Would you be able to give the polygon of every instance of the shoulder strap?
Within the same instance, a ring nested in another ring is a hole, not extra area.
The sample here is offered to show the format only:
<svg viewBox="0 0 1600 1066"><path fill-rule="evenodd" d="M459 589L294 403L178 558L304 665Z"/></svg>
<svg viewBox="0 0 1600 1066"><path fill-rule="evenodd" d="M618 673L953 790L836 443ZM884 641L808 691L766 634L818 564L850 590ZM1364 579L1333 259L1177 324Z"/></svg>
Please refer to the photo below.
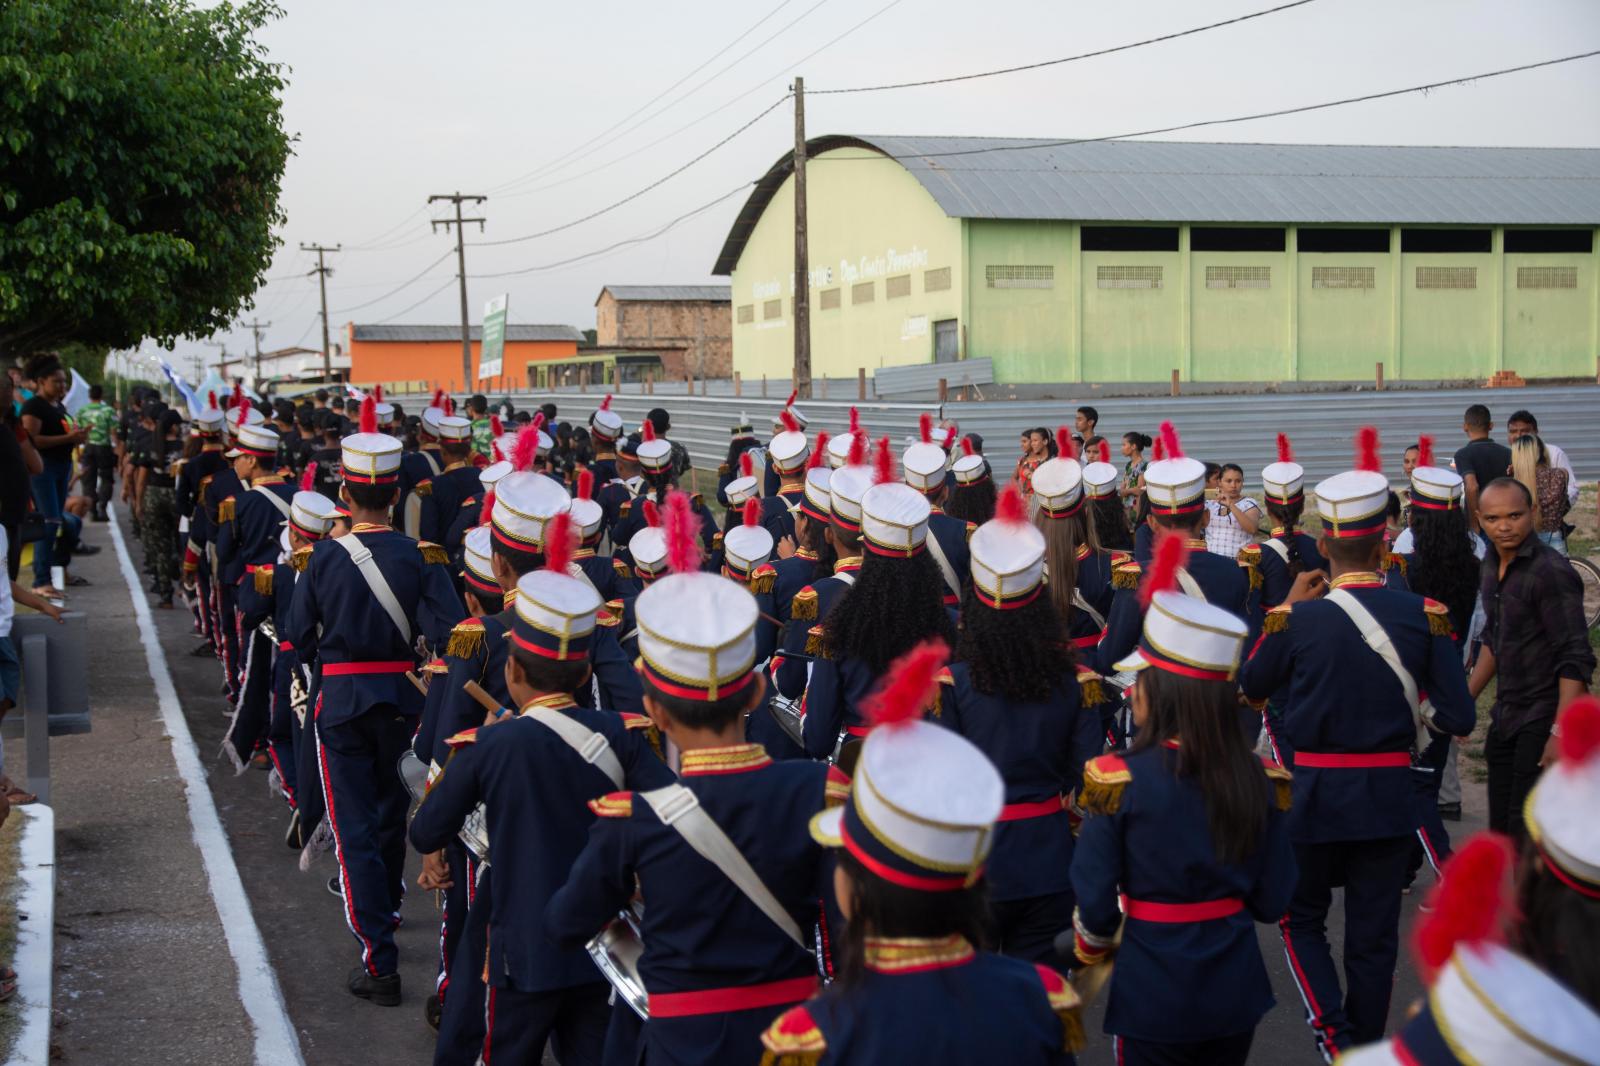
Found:
<svg viewBox="0 0 1600 1066"><path fill-rule="evenodd" d="M679 783L639 794L666 825L675 830L691 848L716 867L759 909L792 940L808 953L811 949L793 919L767 888L734 843L700 805L694 793Z"/></svg>
<svg viewBox="0 0 1600 1066"><path fill-rule="evenodd" d="M567 575L574 578L582 581L594 589L597 593L600 592L581 565L574 561L568 563L566 570ZM623 786L619 785L619 789Z"/></svg>
<svg viewBox="0 0 1600 1066"><path fill-rule="evenodd" d="M1075 587L1072 594L1072 602L1074 606L1089 616L1097 629L1104 630L1107 624L1105 617L1092 606L1083 596L1081 590Z"/></svg>
<svg viewBox="0 0 1600 1066"><path fill-rule="evenodd" d="M406 615L368 548L360 540L358 536L353 534L337 538L332 541L345 550L362 575L373 595L400 632L408 646L412 640L412 631Z"/></svg>
<svg viewBox="0 0 1600 1066"><path fill-rule="evenodd" d="M271 491L265 486L252 486L251 491L258 493L267 498L285 519L289 518L291 513L291 507L290 503L277 494Z"/></svg>
<svg viewBox="0 0 1600 1066"><path fill-rule="evenodd" d="M625 787L623 767L603 734L590 729L570 716L551 708L539 707L526 712L523 716L534 719L551 730L586 762L605 774L619 791Z"/></svg>
<svg viewBox="0 0 1600 1066"><path fill-rule="evenodd" d="M1185 594L1204 602L1208 602L1202 588L1193 576L1185 569L1178 569L1177 574L1177 579Z"/></svg>
<svg viewBox="0 0 1600 1066"><path fill-rule="evenodd" d="M1271 550L1287 565L1289 562L1289 548L1282 540L1275 538L1269 538L1261 543L1263 546Z"/></svg>
<svg viewBox="0 0 1600 1066"><path fill-rule="evenodd" d="M944 582L949 590L958 597L962 594L961 583L931 527L926 531L925 542L931 555L942 575Z"/></svg>
<svg viewBox="0 0 1600 1066"><path fill-rule="evenodd" d="M837 571L832 576L843 583L847 588L853 586L856 580L854 572L850 571Z"/></svg>
<svg viewBox="0 0 1600 1066"><path fill-rule="evenodd" d="M419 449L419 453L430 468L430 476L437 476L442 472L442 468L432 454L427 449Z"/></svg>
<svg viewBox="0 0 1600 1066"><path fill-rule="evenodd" d="M1357 627L1368 646L1379 655L1400 682L1408 705L1411 711L1419 745L1426 746L1428 739L1426 723L1432 716L1431 704L1426 706L1420 701L1418 687L1414 678L1404 665L1388 633L1371 613L1346 589L1333 589L1324 597L1340 608Z"/></svg>

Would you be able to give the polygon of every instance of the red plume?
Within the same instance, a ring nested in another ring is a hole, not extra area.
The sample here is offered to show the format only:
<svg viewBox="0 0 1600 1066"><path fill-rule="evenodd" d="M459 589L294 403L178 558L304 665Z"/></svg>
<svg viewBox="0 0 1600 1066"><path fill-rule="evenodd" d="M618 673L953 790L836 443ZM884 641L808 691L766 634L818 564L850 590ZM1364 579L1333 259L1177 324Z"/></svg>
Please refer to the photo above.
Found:
<svg viewBox="0 0 1600 1066"><path fill-rule="evenodd" d="M742 477L754 477L754 460L749 450L740 454L740 471Z"/></svg>
<svg viewBox="0 0 1600 1066"><path fill-rule="evenodd" d="M215 391L208 391L208 408L213 410L218 409L217 397Z"/></svg>
<svg viewBox="0 0 1600 1066"><path fill-rule="evenodd" d="M668 494L665 504L665 526L663 530L666 542L668 568L675 573L691 573L699 570L701 551L698 534L700 523L693 510L688 495L675 489Z"/></svg>
<svg viewBox="0 0 1600 1066"><path fill-rule="evenodd" d="M598 409L604 411L609 411L611 406L612 398L612 394L606 394L603 398Z"/></svg>
<svg viewBox="0 0 1600 1066"><path fill-rule="evenodd" d="M919 427L920 441L923 443L932 443L933 416L928 412L924 412L919 415Z"/></svg>
<svg viewBox="0 0 1600 1066"><path fill-rule="evenodd" d="M594 481L594 476L591 470L583 467L578 473L577 482L577 499L592 501Z"/></svg>
<svg viewBox="0 0 1600 1066"><path fill-rule="evenodd" d="M1286 434L1280 432L1277 435L1277 461L1280 463L1293 463L1293 456L1290 440Z"/></svg>
<svg viewBox="0 0 1600 1066"><path fill-rule="evenodd" d="M1184 457L1184 456L1176 429L1170 421L1163 421L1160 426L1159 431L1160 438L1165 450L1165 456L1166 460L1172 460Z"/></svg>
<svg viewBox="0 0 1600 1066"><path fill-rule="evenodd" d="M1068 427L1060 426L1056 432L1056 440L1059 458L1068 459L1077 459L1078 455L1075 442Z"/></svg>
<svg viewBox="0 0 1600 1066"><path fill-rule="evenodd" d="M1582 763L1591 760L1600 749L1600 700L1588 695L1572 700L1559 717L1559 743L1560 757L1563 762Z"/></svg>
<svg viewBox="0 0 1600 1066"><path fill-rule="evenodd" d="M315 492L315 476L318 465L315 461L308 463L302 475L300 485L300 491L307 492Z"/></svg>
<svg viewBox="0 0 1600 1066"><path fill-rule="evenodd" d="M1142 608L1148 608L1154 593L1175 590L1178 585L1178 572L1185 567L1189 554L1186 537L1176 532L1167 532L1160 537L1155 546L1150 570L1139 590L1139 600Z"/></svg>
<svg viewBox="0 0 1600 1066"><path fill-rule="evenodd" d="M1379 454L1379 438L1377 429L1372 426L1364 426L1357 431L1357 458L1356 469L1362 471L1381 472L1382 466Z"/></svg>
<svg viewBox="0 0 1600 1066"><path fill-rule="evenodd" d="M378 428L376 406L376 401L370 394L361 401L358 425L358 433L376 433Z"/></svg>
<svg viewBox="0 0 1600 1066"><path fill-rule="evenodd" d="M1015 483L1010 483L997 500L994 520L1007 525L1025 525L1028 521L1027 508L1020 491Z"/></svg>
<svg viewBox="0 0 1600 1066"><path fill-rule="evenodd" d="M245 400L242 384L237 381L233 387L231 394L231 406L238 406Z"/></svg>
<svg viewBox="0 0 1600 1066"><path fill-rule="evenodd" d="M445 414L453 416L455 413L455 402L453 397L446 397L445 402Z"/></svg>
<svg viewBox="0 0 1600 1066"><path fill-rule="evenodd" d="M537 456L540 429L536 421L531 421L518 432L512 454L512 466L514 471L526 471L531 469Z"/></svg>
<svg viewBox="0 0 1600 1066"><path fill-rule="evenodd" d="M495 500L495 491L491 488L485 494L479 516L479 525L487 525L491 523Z"/></svg>
<svg viewBox="0 0 1600 1066"><path fill-rule="evenodd" d="M429 406L433 408L444 409L445 403L445 391L441 388L435 390Z"/></svg>
<svg viewBox="0 0 1600 1066"><path fill-rule="evenodd" d="M1481 831L1459 847L1441 871L1441 880L1430 893L1431 913L1426 913L1416 928L1413 945L1426 980L1431 981L1460 944L1499 943L1503 939L1504 925L1513 902L1510 896L1510 880L1515 851L1508 836Z"/></svg>
<svg viewBox="0 0 1600 1066"><path fill-rule="evenodd" d="M249 399L241 395L236 404L237 416L237 425L242 426L246 424L248 420L248 416L252 408L252 404Z"/></svg>
<svg viewBox="0 0 1600 1066"><path fill-rule="evenodd" d="M1434 465L1433 436L1424 434L1420 436L1418 442L1418 466L1426 466L1430 467Z"/></svg>
<svg viewBox="0 0 1600 1066"><path fill-rule="evenodd" d="M953 423L950 427L946 427L944 440L941 446L944 450L948 452L954 444L958 433L958 428Z"/></svg>
<svg viewBox="0 0 1600 1066"><path fill-rule="evenodd" d="M859 433L861 429L859 411L854 405L849 410L849 432L853 434Z"/></svg>
<svg viewBox="0 0 1600 1066"><path fill-rule="evenodd" d="M798 394L798 389L792 390L787 399L784 406L786 408L791 407L796 401Z"/></svg>
<svg viewBox="0 0 1600 1066"><path fill-rule="evenodd" d="M850 448L847 457L847 465L854 466L864 465L866 458L866 435L859 431L853 431Z"/></svg>
<svg viewBox="0 0 1600 1066"><path fill-rule="evenodd" d="M960 443L963 456L970 456L975 454L973 446L969 437L962 437Z"/></svg>
<svg viewBox="0 0 1600 1066"><path fill-rule="evenodd" d="M895 481L894 464L889 445L889 438L886 436L879 439L875 448L873 460L874 471L873 484L881 484Z"/></svg>
<svg viewBox="0 0 1600 1066"><path fill-rule="evenodd" d="M498 414L491 414L489 419L491 434L491 439L500 437L504 432L502 420Z"/></svg>
<svg viewBox="0 0 1600 1066"><path fill-rule="evenodd" d="M827 449L830 438L828 432L819 430L816 437L816 441L808 458L806 470L821 468L826 461Z"/></svg>
<svg viewBox="0 0 1600 1066"><path fill-rule="evenodd" d="M643 501L642 508L644 518L647 526L651 528L659 528L661 524L661 519L658 507L654 500L648 498Z"/></svg>
<svg viewBox="0 0 1600 1066"><path fill-rule="evenodd" d="M883 681L863 701L861 707L864 717L873 726L894 726L917 720L933 706L939 690L939 674L948 660L949 648L942 639L932 638L921 642L894 660Z"/></svg>
<svg viewBox="0 0 1600 1066"><path fill-rule="evenodd" d="M1153 443L1153 453L1154 461L1162 461L1167 458L1166 449L1163 441L1158 437Z"/></svg>
<svg viewBox="0 0 1600 1066"><path fill-rule="evenodd" d="M753 527L761 525L761 499L754 497L750 497L743 506L742 517L742 525L749 527Z"/></svg>
<svg viewBox="0 0 1600 1066"><path fill-rule="evenodd" d="M383 394L383 389L380 383L374 387L374 397L377 402L383 402L384 397Z"/></svg>
<svg viewBox="0 0 1600 1066"><path fill-rule="evenodd" d="M504 456L500 446L498 438L491 441L491 457L493 462L499 462L504 460Z"/></svg>
<svg viewBox="0 0 1600 1066"><path fill-rule="evenodd" d="M650 420L646 419L641 426L641 438L642 442L648 442L656 440L656 433L653 424Z"/></svg>
<svg viewBox="0 0 1600 1066"><path fill-rule="evenodd" d="M570 513L563 511L553 516L546 522L543 537L543 551L546 569L561 573L565 573L575 551L577 535Z"/></svg>
<svg viewBox="0 0 1600 1066"><path fill-rule="evenodd" d="M800 427L798 422L789 408L785 407L780 412L780 420L786 431L791 432L798 432Z"/></svg>
<svg viewBox="0 0 1600 1066"><path fill-rule="evenodd" d="M1098 462L1105 464L1110 464L1110 454L1109 443L1103 439L1098 444L1098 451L1097 458Z"/></svg>
<svg viewBox="0 0 1600 1066"><path fill-rule="evenodd" d="M542 430L547 421L542 410L534 413L530 420L529 425L538 430Z"/></svg>

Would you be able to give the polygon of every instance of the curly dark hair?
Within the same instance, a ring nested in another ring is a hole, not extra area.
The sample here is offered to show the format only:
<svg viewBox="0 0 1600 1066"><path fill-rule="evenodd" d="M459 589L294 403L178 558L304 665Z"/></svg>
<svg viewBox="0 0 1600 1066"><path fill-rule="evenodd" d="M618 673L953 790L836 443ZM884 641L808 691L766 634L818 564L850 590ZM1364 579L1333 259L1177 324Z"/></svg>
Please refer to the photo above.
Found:
<svg viewBox="0 0 1600 1066"><path fill-rule="evenodd" d="M1048 596L1040 595L1024 606L1004 610L991 608L978 598L972 585L968 585L963 596L960 631L953 658L968 664L975 689L988 695L998 695L1017 703L1046 701L1065 677L1074 675L1075 665L1074 649L1062 639L1066 631Z"/></svg>
<svg viewBox="0 0 1600 1066"><path fill-rule="evenodd" d="M1408 584L1413 591L1447 606L1455 633L1468 633L1477 593L1479 563L1471 546L1464 512L1456 507L1442 512L1414 506L1411 513L1411 527L1413 538L1413 555L1408 571Z"/></svg>
<svg viewBox="0 0 1600 1066"><path fill-rule="evenodd" d="M957 518L980 525L993 518L996 502L996 492L992 476L986 475L980 482L958 485L948 493L948 499L944 506L945 513Z"/></svg>
<svg viewBox="0 0 1600 1066"><path fill-rule="evenodd" d="M738 474L740 459L744 452L758 447L759 442L750 436L731 441L727 452L726 461L729 469L736 478Z"/></svg>
<svg viewBox="0 0 1600 1066"><path fill-rule="evenodd" d="M1563 883L1551 872L1547 861L1526 838L1519 843L1521 852L1516 873L1516 893L1520 920L1510 929L1510 945L1547 973L1561 981L1592 1006L1600 1010L1600 955L1578 946L1593 943L1600 934L1600 901L1584 896Z"/></svg>
<svg viewBox="0 0 1600 1066"><path fill-rule="evenodd" d="M942 601L943 579L927 550L909 558L892 557L866 552L855 582L823 622L824 647L835 661L848 657L864 663L874 676L883 676L893 661L924 639L937 636L953 647L956 641L956 629Z"/></svg>
<svg viewBox="0 0 1600 1066"><path fill-rule="evenodd" d="M1131 552L1134 547L1133 533L1123 501L1115 495L1093 498L1087 505L1094 531L1102 547L1108 550Z"/></svg>

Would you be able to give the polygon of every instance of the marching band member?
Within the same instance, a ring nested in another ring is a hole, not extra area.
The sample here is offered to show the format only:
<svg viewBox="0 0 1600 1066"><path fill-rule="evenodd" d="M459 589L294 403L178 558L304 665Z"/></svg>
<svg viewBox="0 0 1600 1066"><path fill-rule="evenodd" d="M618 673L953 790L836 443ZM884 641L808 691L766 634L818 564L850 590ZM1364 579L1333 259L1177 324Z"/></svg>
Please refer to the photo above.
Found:
<svg viewBox="0 0 1600 1066"><path fill-rule="evenodd" d="M930 503L929 532L925 542L942 578L944 604L949 607L958 607L970 573L968 542L976 528L976 524L946 514L940 506L947 497L946 481L948 460L945 450L932 440L932 415L925 411L919 418L920 441L905 449L901 464L905 483L923 494Z"/></svg>
<svg viewBox="0 0 1600 1066"><path fill-rule="evenodd" d="M442 473L446 464L441 453L438 434L440 421L449 413L446 408L451 402L441 388L434 392L431 402L421 413L417 429L418 449L404 452L398 486L398 500L395 510L403 532L414 539L420 539L421 497L413 494L417 485Z"/></svg>
<svg viewBox="0 0 1600 1066"><path fill-rule="evenodd" d="M784 405L773 418L773 442L785 433L798 432L803 435L808 425L809 420L802 410L794 405L798 394L797 390L792 390ZM772 461L772 448L770 442L767 448L767 461L762 480L762 496L771 497L779 494L781 485L781 472Z"/></svg>
<svg viewBox="0 0 1600 1066"><path fill-rule="evenodd" d="M1125 754L1094 757L1084 769L1083 804L1088 812L1072 863L1072 883L1078 899L1074 942L1080 963L1094 967L1116 952L1104 1030L1113 1036L1117 1063L1243 1066L1256 1025L1274 1004L1254 925L1281 917L1296 879L1287 827L1289 773L1256 758L1236 724L1236 672L1249 627L1229 612L1174 590L1189 547L1182 533L1167 533L1157 542L1156 555L1140 592L1146 606L1140 646L1115 667L1139 672L1132 699L1137 738Z"/></svg>
<svg viewBox="0 0 1600 1066"><path fill-rule="evenodd" d="M1127 510L1118 493L1123 473L1110 462L1109 443L1102 438L1098 441L1094 460L1083 465L1082 477L1090 524L1102 549L1113 552L1131 553L1134 546Z"/></svg>
<svg viewBox="0 0 1600 1066"><path fill-rule="evenodd" d="M975 451L970 437L963 437L960 442L961 454L951 463L951 474L954 480L945 509L946 514L979 527L992 518L995 510L996 490L989 466L983 456Z"/></svg>
<svg viewBox="0 0 1600 1066"><path fill-rule="evenodd" d="M795 536L794 509L798 507L803 494L810 446L802 425L791 408L779 413L785 430L773 438L767 449L767 472L776 474L778 481L776 491L766 493L762 500L762 523L771 533L776 544L787 537L792 542Z"/></svg>
<svg viewBox="0 0 1600 1066"><path fill-rule="evenodd" d="M1308 571L1326 572L1329 566L1318 550L1316 539L1298 529L1304 506L1304 468L1294 461L1290 439L1280 432L1277 436L1277 461L1261 470L1264 503L1270 526L1269 536L1258 546L1247 547L1244 552L1253 552L1262 579L1258 605L1262 614L1285 602L1296 578ZM1293 770L1293 749L1284 733L1283 720L1289 694L1286 686L1268 697L1261 722L1276 761L1288 770Z"/></svg>
<svg viewBox="0 0 1600 1066"><path fill-rule="evenodd" d="M759 458L764 460L764 453L755 437L753 426L742 411L737 423L730 428L730 441L725 461L719 465L716 498L723 507L731 506L726 496L726 484L740 476L753 476ZM749 463L744 461L749 455Z"/></svg>
<svg viewBox="0 0 1600 1066"><path fill-rule="evenodd" d="M779 625L787 626L791 617L791 607L795 596L800 590L830 574L836 557L828 532L831 519L831 503L830 488L832 472L826 465L826 450L830 441L828 434L820 431L808 459L802 496L794 512L795 532L794 552L786 558L781 556L772 562L776 573L773 595Z"/></svg>
<svg viewBox="0 0 1600 1066"><path fill-rule="evenodd" d="M594 450L594 457L590 467L597 484L603 487L619 478L616 462L618 440L623 437L624 424L620 416L611 409L612 395L607 393L589 419L590 435Z"/></svg>
<svg viewBox="0 0 1600 1066"><path fill-rule="evenodd" d="M488 419L493 436L490 445L491 460L480 467L475 464L479 457L475 451L471 452L476 480L466 495L462 497L453 515L449 517L441 541L454 566L462 559L463 543L468 531L483 524L484 501L500 478L511 470L511 465L501 452L501 440L508 439L514 442L514 435L503 434L503 425L499 415L491 414ZM424 506L430 506L426 500Z"/></svg>
<svg viewBox="0 0 1600 1066"><path fill-rule="evenodd" d="M1038 465L1031 479L1034 505L1034 522L1046 542L1047 593L1073 647L1087 652L1095 648L1104 636L1114 597L1112 573L1128 559L1102 550L1086 507L1081 473L1069 429L1060 426L1056 435L1061 454Z"/></svg>
<svg viewBox="0 0 1600 1066"><path fill-rule="evenodd" d="M209 393L207 407L195 417L194 432L201 442L200 452L184 463L175 492L175 500L180 522L187 521L187 536L181 570L185 587L195 597L201 633L206 642L195 649L195 654L220 654L220 627L216 624L211 544L214 532L204 500L211 483L219 473L232 470L224 454L224 414L217 404L215 393Z"/></svg>

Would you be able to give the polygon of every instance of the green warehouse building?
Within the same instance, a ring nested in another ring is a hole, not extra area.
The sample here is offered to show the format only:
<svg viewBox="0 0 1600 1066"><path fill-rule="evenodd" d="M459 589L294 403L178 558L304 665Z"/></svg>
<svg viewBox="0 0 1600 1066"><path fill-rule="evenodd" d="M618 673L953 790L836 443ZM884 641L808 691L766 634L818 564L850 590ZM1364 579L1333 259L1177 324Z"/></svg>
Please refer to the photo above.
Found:
<svg viewBox="0 0 1600 1066"><path fill-rule="evenodd" d="M1600 220L1600 150L1179 143L1139 141L1060 142L990 138L825 136L809 141L807 176L813 374L844 378L879 368L988 357L999 383L1162 382L1176 369L1187 382L1370 381L1379 362L1390 380L1483 380L1504 369L1529 378L1593 377L1600 354L1600 269L1594 244ZM794 275L792 158L786 155L761 180L737 217L713 272L733 278L733 368L746 377L787 377L792 367Z"/></svg>

